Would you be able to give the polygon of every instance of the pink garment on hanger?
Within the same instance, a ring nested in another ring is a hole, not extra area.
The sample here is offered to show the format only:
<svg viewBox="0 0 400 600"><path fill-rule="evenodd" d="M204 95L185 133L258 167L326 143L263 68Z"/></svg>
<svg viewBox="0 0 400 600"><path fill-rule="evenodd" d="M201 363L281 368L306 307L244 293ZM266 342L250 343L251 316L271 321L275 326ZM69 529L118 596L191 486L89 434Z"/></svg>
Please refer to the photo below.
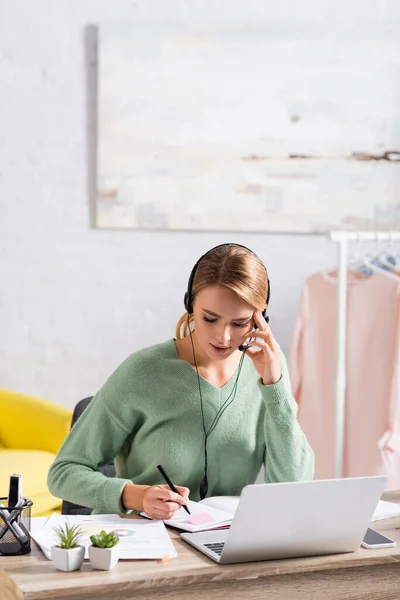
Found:
<svg viewBox="0 0 400 600"><path fill-rule="evenodd" d="M346 388L343 477L385 474L389 477L386 489L400 489L400 280L392 274L377 270L373 276L361 278L348 274L346 364ZM297 321L294 332L289 364L293 394L299 405L299 421L315 454L315 479L334 478L335 435L335 385L336 363L337 285L336 276L320 273L310 277L304 284Z"/></svg>

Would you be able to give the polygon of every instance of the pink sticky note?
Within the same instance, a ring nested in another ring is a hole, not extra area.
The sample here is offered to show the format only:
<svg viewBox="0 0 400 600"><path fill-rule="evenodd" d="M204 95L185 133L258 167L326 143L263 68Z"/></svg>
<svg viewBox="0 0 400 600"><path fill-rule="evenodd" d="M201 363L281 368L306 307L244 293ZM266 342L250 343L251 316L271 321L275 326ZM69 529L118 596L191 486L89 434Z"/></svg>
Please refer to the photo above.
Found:
<svg viewBox="0 0 400 600"><path fill-rule="evenodd" d="M208 523L212 523L216 520L210 515L208 513L202 512L203 513L198 513L190 516L188 519L189 522L194 525L200 525Z"/></svg>

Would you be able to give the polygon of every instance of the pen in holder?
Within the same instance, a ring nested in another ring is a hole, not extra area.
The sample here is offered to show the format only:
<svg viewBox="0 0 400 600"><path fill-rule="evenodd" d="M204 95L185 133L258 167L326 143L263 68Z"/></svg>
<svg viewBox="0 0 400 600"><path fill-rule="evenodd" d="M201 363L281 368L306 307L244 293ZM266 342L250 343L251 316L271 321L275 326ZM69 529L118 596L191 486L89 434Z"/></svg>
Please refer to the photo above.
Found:
<svg viewBox="0 0 400 600"><path fill-rule="evenodd" d="M31 508L32 504L31 500L25 499L17 506L10 507L6 505L7 498L0 498L0 555L20 555L29 553L31 551L30 536Z"/></svg>

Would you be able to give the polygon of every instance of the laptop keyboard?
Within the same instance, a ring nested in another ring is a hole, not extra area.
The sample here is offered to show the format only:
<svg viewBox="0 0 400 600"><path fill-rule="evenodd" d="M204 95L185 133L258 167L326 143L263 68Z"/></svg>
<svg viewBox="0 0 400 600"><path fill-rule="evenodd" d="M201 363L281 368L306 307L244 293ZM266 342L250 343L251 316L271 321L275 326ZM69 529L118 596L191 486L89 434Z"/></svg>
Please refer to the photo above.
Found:
<svg viewBox="0 0 400 600"><path fill-rule="evenodd" d="M224 542L218 542L216 543L208 543L203 545L205 546L217 554L221 556L224 545Z"/></svg>

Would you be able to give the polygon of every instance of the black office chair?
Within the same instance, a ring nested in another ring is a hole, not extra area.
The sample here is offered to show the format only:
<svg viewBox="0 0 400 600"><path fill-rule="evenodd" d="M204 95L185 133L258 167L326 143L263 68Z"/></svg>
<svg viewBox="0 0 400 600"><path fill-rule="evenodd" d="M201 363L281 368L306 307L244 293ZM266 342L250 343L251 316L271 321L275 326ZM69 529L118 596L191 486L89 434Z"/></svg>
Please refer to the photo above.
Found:
<svg viewBox="0 0 400 600"><path fill-rule="evenodd" d="M62 505L62 514L65 515L84 514L85 515L91 514L92 508L81 506L65 500L63 500ZM75 423L87 407L91 401L93 397L87 397L87 398L80 400L75 407L72 418L71 425L71 429ZM116 473L115 472L115 468L113 463L110 463L99 468L101 472L108 477L114 477Z"/></svg>

